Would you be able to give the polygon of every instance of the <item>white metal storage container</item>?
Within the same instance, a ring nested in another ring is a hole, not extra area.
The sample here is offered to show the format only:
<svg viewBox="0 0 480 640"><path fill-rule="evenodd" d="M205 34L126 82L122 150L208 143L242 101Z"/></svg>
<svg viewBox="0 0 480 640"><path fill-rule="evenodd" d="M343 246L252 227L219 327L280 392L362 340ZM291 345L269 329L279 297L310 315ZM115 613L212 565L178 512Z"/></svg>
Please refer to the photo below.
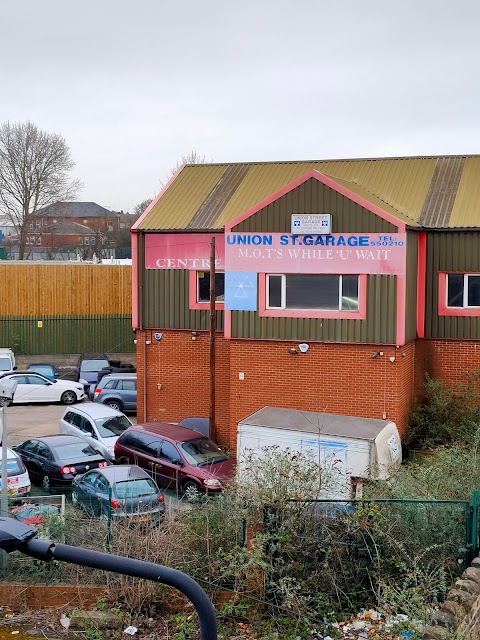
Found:
<svg viewBox="0 0 480 640"><path fill-rule="evenodd" d="M312 452L321 465L335 469L337 480L332 495L325 495L321 497L345 499L359 497L359 491L364 481L388 478L400 465L402 461L401 441L396 425L392 421L271 407L264 407L238 423L237 456L240 474L248 456L259 456L266 447L276 446L280 449L303 452Z"/></svg>

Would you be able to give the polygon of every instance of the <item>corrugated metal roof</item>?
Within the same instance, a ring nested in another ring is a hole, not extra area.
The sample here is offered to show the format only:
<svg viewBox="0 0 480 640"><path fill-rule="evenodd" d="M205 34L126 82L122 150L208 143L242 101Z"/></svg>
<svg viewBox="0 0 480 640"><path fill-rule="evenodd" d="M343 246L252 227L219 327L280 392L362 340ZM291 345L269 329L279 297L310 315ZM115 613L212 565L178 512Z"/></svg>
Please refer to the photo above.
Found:
<svg viewBox="0 0 480 640"><path fill-rule="evenodd" d="M437 160L435 171L430 186L420 217L421 224L430 227L448 227L453 205L455 201L465 159L461 157L441 158Z"/></svg>
<svg viewBox="0 0 480 640"><path fill-rule="evenodd" d="M135 228L141 229L186 229L193 218L205 200L218 182L229 165L191 165L183 168L176 178L153 207L149 213Z"/></svg>
<svg viewBox="0 0 480 640"><path fill-rule="evenodd" d="M302 431L320 436L337 436L370 441L374 441L379 434L391 421L386 420L372 419L350 416L272 407L266 406L239 422L239 427L249 425L263 427L271 427L288 430Z"/></svg>
<svg viewBox="0 0 480 640"><path fill-rule="evenodd" d="M310 169L315 169L411 226L423 225L434 228L462 226L480 227L480 156L443 156L437 157L389 158L287 162L186 165L137 228L155 230L208 229L223 228L225 224L304 174Z"/></svg>
<svg viewBox="0 0 480 640"><path fill-rule="evenodd" d="M480 226L480 157L466 157L454 205L450 216L449 227L476 227Z"/></svg>

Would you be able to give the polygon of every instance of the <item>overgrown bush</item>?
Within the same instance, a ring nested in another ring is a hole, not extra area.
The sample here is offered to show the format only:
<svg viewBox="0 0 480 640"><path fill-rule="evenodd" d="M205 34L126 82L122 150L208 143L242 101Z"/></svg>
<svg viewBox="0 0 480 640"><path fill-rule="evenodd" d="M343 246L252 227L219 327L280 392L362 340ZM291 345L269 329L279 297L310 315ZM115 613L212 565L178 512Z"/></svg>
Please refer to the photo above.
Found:
<svg viewBox="0 0 480 640"><path fill-rule="evenodd" d="M422 449L459 444L466 444L471 442L476 438L479 431L480 419L480 399L478 394L479 372L470 372L465 382L450 386L440 380L436 380L427 375L424 384L425 397L423 402L410 413L408 421L405 443L409 449Z"/></svg>

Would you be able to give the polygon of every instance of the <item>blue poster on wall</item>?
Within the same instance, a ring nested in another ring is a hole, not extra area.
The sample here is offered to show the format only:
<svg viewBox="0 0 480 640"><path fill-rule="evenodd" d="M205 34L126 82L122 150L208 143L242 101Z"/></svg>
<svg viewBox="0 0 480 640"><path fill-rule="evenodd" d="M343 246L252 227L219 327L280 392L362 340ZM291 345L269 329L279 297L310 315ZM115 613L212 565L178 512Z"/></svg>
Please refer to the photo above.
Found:
<svg viewBox="0 0 480 640"><path fill-rule="evenodd" d="M257 272L225 272L225 295L224 308L230 310L253 311L257 310Z"/></svg>

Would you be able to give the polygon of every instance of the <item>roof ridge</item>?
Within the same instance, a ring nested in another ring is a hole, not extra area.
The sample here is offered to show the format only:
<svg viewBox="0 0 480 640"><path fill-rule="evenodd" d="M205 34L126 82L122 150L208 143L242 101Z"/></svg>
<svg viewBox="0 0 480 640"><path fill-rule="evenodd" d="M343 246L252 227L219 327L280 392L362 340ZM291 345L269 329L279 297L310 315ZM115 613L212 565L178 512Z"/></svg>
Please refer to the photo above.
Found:
<svg viewBox="0 0 480 640"><path fill-rule="evenodd" d="M412 221L413 223L418 224L418 222L410 215L401 210L397 207L393 205L383 198L379 196L369 189L368 189L360 183L355 181L337 177L326 173L323 175L327 175L333 179L331 180L341 180L344 182L356 185L362 188L364 191L373 196L393 209L399 213L400 215L405 217Z"/></svg>
<svg viewBox="0 0 480 640"><path fill-rule="evenodd" d="M184 167L203 167L222 166L245 165L253 166L258 165L303 164L313 163L354 162L365 162L410 160L444 159L449 158L480 158L480 153L476 154L427 154L411 156L389 156L367 157L341 158L310 159L298 160L278 160L227 162L216 162L196 164L194 163L184 165Z"/></svg>

